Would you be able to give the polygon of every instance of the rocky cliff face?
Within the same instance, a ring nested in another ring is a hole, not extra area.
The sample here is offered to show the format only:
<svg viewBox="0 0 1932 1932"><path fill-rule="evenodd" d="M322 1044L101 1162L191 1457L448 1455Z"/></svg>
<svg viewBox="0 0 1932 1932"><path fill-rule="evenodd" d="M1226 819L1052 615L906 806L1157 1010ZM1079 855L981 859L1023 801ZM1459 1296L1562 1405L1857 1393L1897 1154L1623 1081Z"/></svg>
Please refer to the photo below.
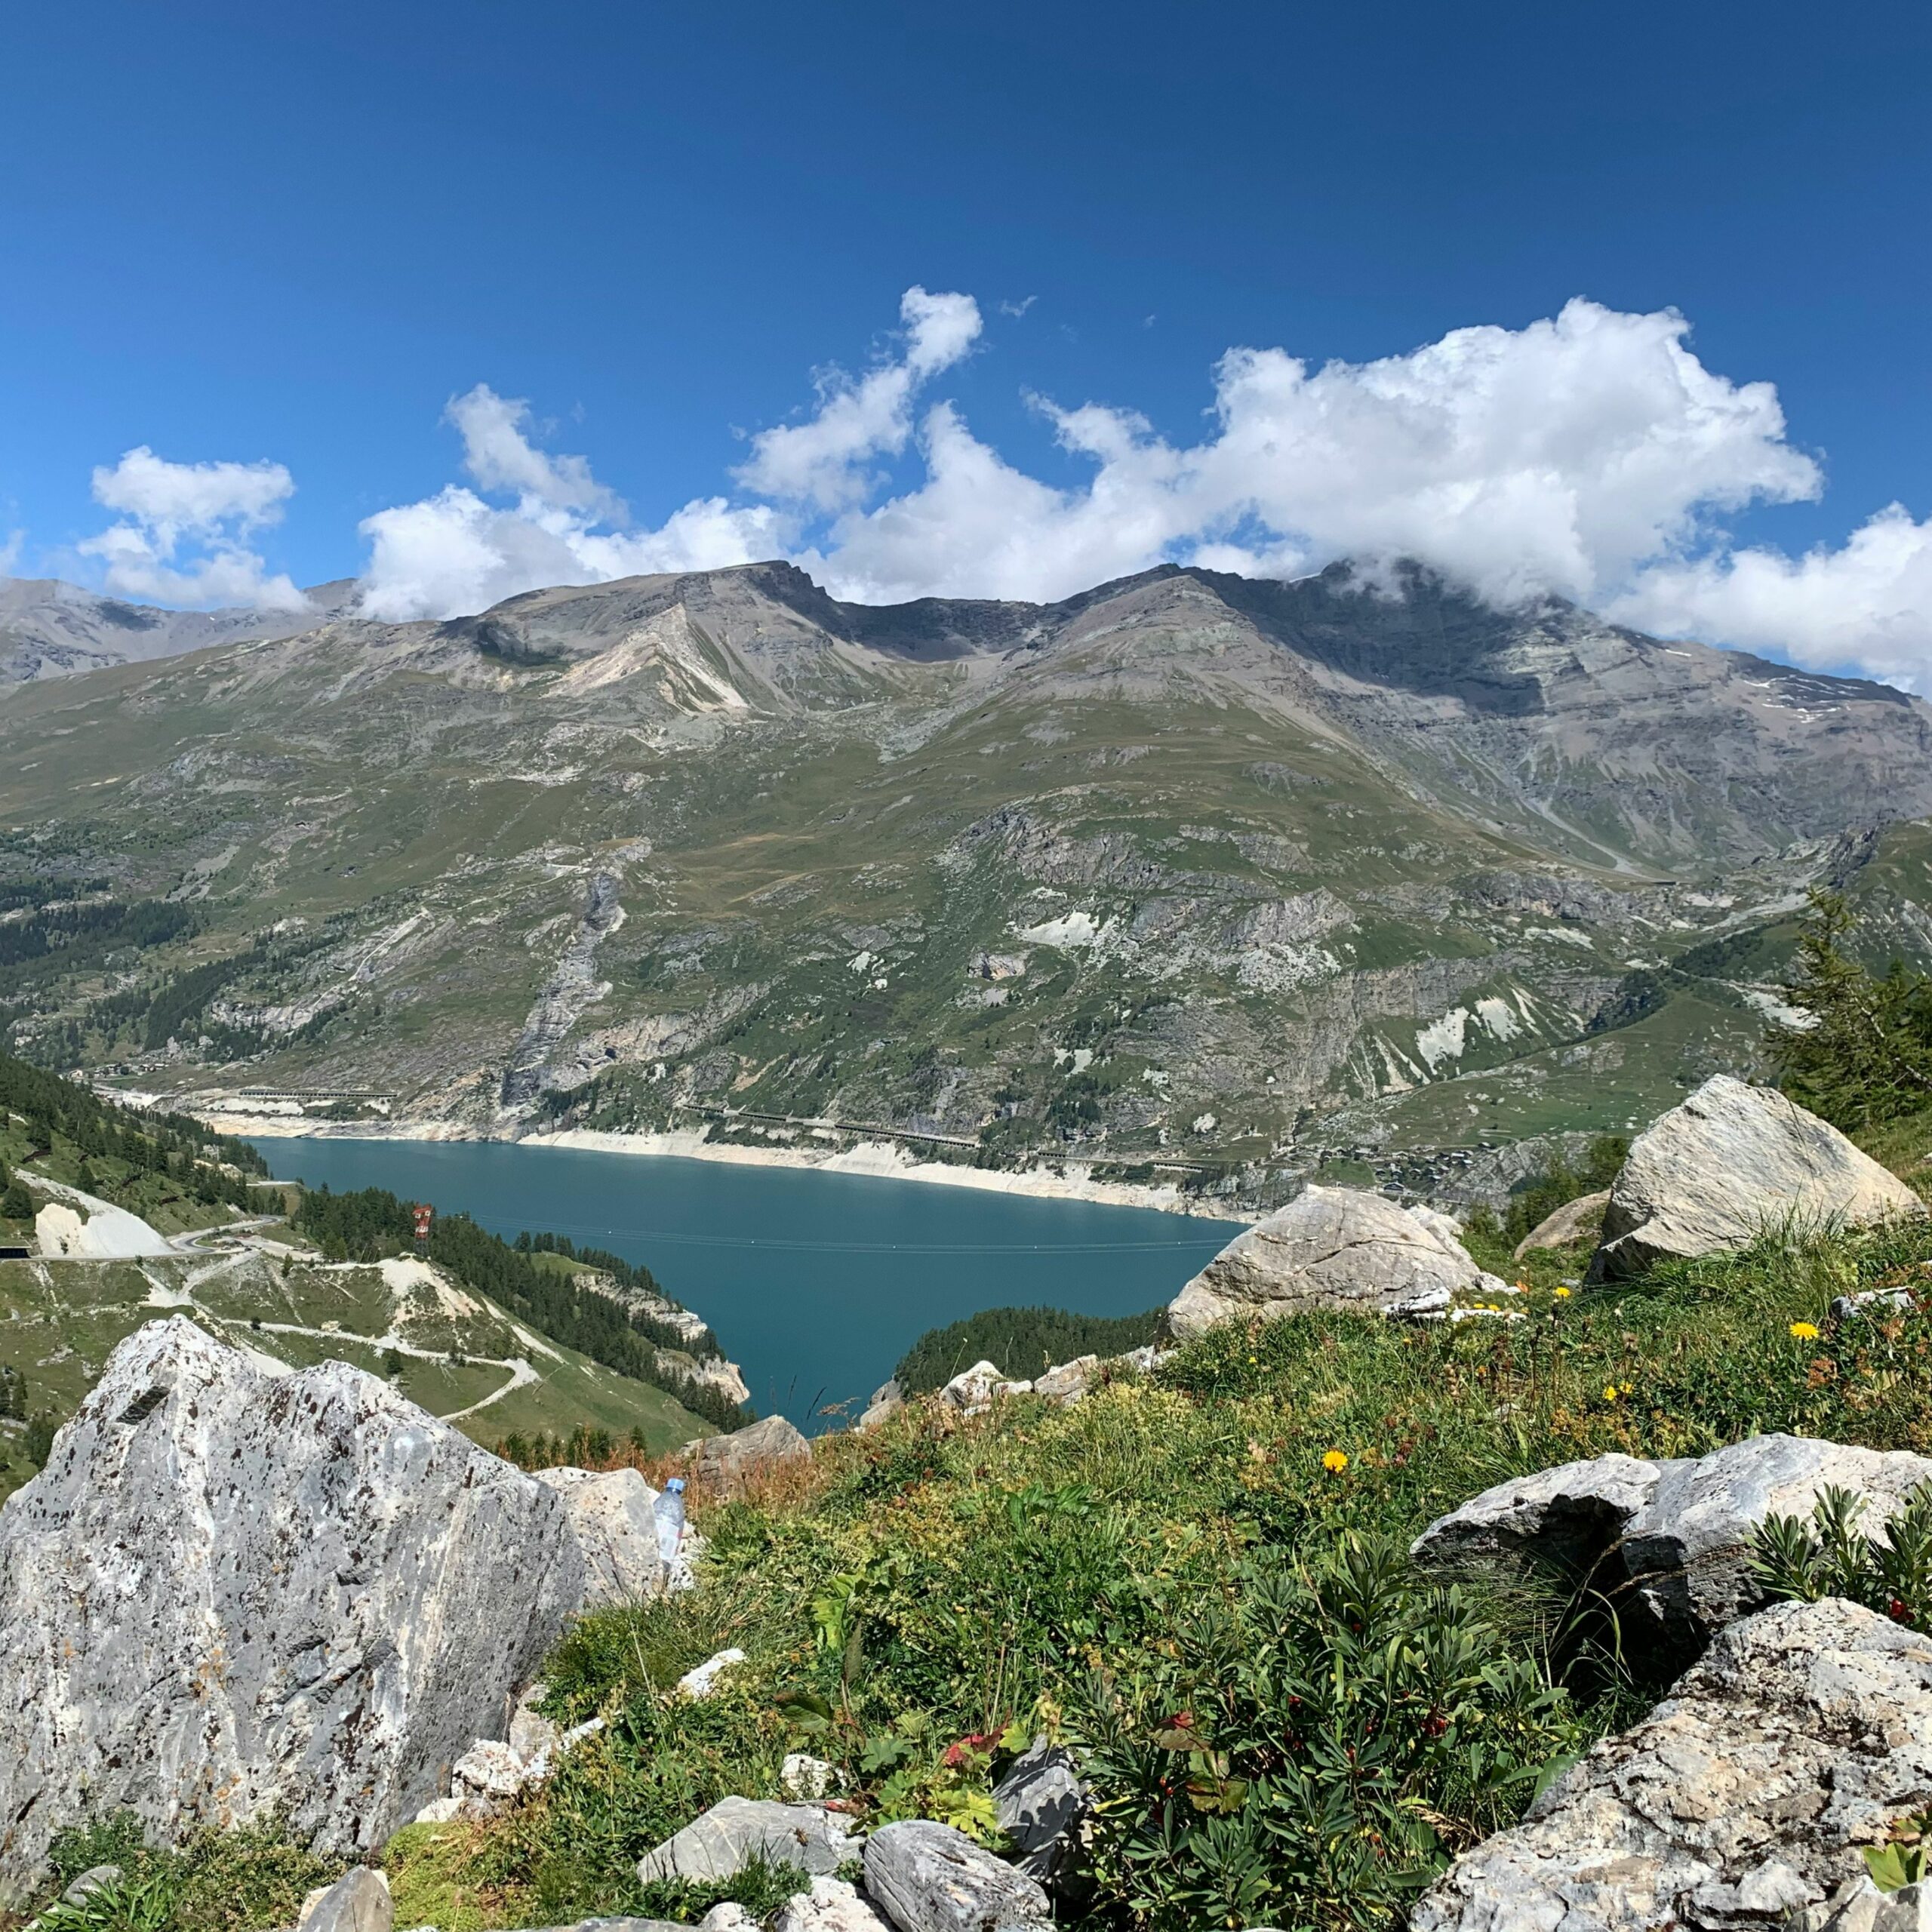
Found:
<svg viewBox="0 0 1932 1932"><path fill-rule="evenodd" d="M37 833L0 834L0 877L61 878L108 923L152 900L196 909L130 980L100 950L0 971L20 1043L66 1062L134 1059L152 1081L206 1104L244 1088L374 1090L398 1116L480 1132L566 1125L798 1137L826 1121L986 1148L995 1159L1097 1158L1175 1174L1482 1145L1550 1128L1624 1128L1712 1072L1748 1067L1807 885L1848 884L1881 945L1932 958L1932 708L1885 688L1638 636L1556 601L1496 612L1417 572L1386 595L1336 571L1290 586L1166 568L1049 606L933 601L877 611L836 603L788 565L539 591L448 625L328 622L291 637L23 688L0 718L0 814Z"/></svg>
<svg viewBox="0 0 1932 1932"><path fill-rule="evenodd" d="M180 1318L146 1327L122 1343L35 1478L0 1513L0 1878L16 1889L41 1868L51 1832L82 1818L131 1809L164 1841L196 1824L242 1823L283 1812L300 1836L342 1854L375 1847L443 1787L449 1765L478 1737L498 1734L510 1700L584 1595L585 1562L558 1496L411 1405L383 1383L340 1362L273 1375Z"/></svg>

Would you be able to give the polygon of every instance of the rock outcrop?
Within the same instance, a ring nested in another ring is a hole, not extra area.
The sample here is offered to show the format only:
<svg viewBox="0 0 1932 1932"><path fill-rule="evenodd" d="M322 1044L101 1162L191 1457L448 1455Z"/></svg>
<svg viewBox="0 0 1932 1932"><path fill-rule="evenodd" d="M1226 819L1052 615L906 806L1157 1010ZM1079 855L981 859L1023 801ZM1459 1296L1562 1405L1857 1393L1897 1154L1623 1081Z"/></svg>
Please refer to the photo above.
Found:
<svg viewBox="0 0 1932 1932"><path fill-rule="evenodd" d="M1599 1743L1535 1801L1524 1820L1460 1857L1414 1909L1411 1932L1657 1932L1674 1926L1721 1932L1824 1922L1833 1901L1855 1894L1865 1874L1859 1847L1883 1841L1892 1818L1932 1804L1932 1641L1847 1601L1781 1604L1731 1626L1640 1725Z"/></svg>
<svg viewBox="0 0 1932 1932"><path fill-rule="evenodd" d="M1777 1434L1756 1436L1702 1457L1651 1462L1616 1454L1561 1466L1494 1487L1429 1526L1413 1546L1418 1559L1460 1567L1534 1564L1592 1588L1617 1604L1632 1660L1662 1675L1681 1666L1721 1627L1765 1601L1750 1571L1750 1543L1757 1528L1772 1514L1807 1518L1821 1491L1835 1485L1865 1499L1861 1528L1878 1531L1912 1491L1932 1479L1932 1458Z"/></svg>
<svg viewBox="0 0 1932 1932"><path fill-rule="evenodd" d="M866 1431L878 1427L905 1407L905 1393L895 1377L875 1391L867 1406L854 1426L857 1430Z"/></svg>
<svg viewBox="0 0 1932 1932"><path fill-rule="evenodd" d="M1091 1803L1069 1752L1041 1736L1012 1764L992 1793L998 1821L1012 1848L1015 1867L1051 1890L1074 1861L1079 1849L1079 1829Z"/></svg>
<svg viewBox="0 0 1932 1932"><path fill-rule="evenodd" d="M433 1794L454 1759L493 1728L583 1594L583 1561L555 1494L410 1404L382 1380L339 1362L274 1376L182 1318L147 1325L118 1346L37 1476L0 1513L0 1872L17 1885L40 1869L51 1833L82 1817L131 1809L164 1842L195 1826L285 1814L295 1833L327 1851L351 1856L380 1844Z"/></svg>
<svg viewBox="0 0 1932 1932"><path fill-rule="evenodd" d="M1914 1192L1829 1124L1779 1094L1719 1074L1655 1122L1634 1143L1612 1188L1589 1276L1594 1281L1615 1281L1640 1274L1657 1262L1743 1248L1767 1230L1857 1226L1927 1211Z"/></svg>
<svg viewBox="0 0 1932 1932"><path fill-rule="evenodd" d="M1507 1284L1480 1269L1439 1215L1420 1216L1381 1196L1352 1189L1311 1186L1287 1206L1238 1236L1183 1287L1168 1309L1168 1324L1177 1340L1191 1340L1223 1321L1276 1316L1322 1309L1352 1309L1392 1315L1441 1315L1459 1294L1501 1295L1511 1292Z"/></svg>
<svg viewBox="0 0 1932 1932"><path fill-rule="evenodd" d="M891 1924L853 1884L835 1878L814 1878L808 1890L789 1899L773 1922L773 1932L894 1932Z"/></svg>
<svg viewBox="0 0 1932 1932"><path fill-rule="evenodd" d="M537 1471L535 1478L558 1494L583 1558L586 1571L585 1606L635 1601L662 1592L666 1582L655 1513L657 1496L639 1471L627 1468L602 1473L568 1466Z"/></svg>
<svg viewBox="0 0 1932 1932"><path fill-rule="evenodd" d="M914 1820L888 1824L867 1840L864 1853L866 1892L900 1932L1027 1932L1051 1924L1047 1896L1038 1881L989 1853L954 1828L931 1821Z"/></svg>

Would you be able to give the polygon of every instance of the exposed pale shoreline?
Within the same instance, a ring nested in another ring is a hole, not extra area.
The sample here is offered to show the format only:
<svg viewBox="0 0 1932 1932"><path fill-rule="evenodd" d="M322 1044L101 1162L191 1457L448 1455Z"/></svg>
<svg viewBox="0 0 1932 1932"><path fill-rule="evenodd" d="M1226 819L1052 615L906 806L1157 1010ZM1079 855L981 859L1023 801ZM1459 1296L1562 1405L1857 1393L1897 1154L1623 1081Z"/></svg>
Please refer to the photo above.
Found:
<svg viewBox="0 0 1932 1932"><path fill-rule="evenodd" d="M614 1133L580 1129L512 1137L493 1136L434 1122L387 1127L375 1122L326 1122L291 1115L211 1112L198 1115L210 1128L222 1134L253 1139L326 1138L432 1143L472 1142L580 1149L637 1156L693 1158L739 1165L783 1168L975 1189L991 1192L1141 1208L1202 1218L1251 1222L1260 1218L1251 1211L1186 1196L1177 1185L1097 1181L1077 1163L1065 1174L1044 1168L1010 1171L916 1159L897 1143L875 1140L823 1152L787 1146L758 1147L710 1141L701 1132Z"/></svg>

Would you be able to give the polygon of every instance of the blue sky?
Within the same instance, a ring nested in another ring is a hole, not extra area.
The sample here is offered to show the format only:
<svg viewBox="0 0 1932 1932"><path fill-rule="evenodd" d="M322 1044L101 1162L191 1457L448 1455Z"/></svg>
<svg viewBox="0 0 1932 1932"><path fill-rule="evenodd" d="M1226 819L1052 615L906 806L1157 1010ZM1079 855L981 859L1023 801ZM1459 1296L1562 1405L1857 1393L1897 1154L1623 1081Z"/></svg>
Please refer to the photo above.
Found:
<svg viewBox="0 0 1932 1932"><path fill-rule="evenodd" d="M657 6L80 5L15 7L0 29L9 104L0 133L0 527L13 566L193 601L370 571L390 614L439 614L541 573L591 575L783 549L851 594L1054 594L1157 553L1291 574L1338 553L1414 549L1497 595L1549 586L1642 621L1921 683L1932 659L1932 385L1926 352L1932 20L1905 6ZM1285 395L1278 365L1216 375L1231 347L1385 370ZM971 301L938 315L923 352L909 289ZM1597 306L1553 338L1523 334L1579 297ZM1415 352L1476 327L1500 334L1417 362ZM758 432L817 424L816 443L758 444ZM158 462L94 481L140 446ZM1674 308L1689 336L1637 325ZM1442 458L1438 418L1466 447Z"/></svg>

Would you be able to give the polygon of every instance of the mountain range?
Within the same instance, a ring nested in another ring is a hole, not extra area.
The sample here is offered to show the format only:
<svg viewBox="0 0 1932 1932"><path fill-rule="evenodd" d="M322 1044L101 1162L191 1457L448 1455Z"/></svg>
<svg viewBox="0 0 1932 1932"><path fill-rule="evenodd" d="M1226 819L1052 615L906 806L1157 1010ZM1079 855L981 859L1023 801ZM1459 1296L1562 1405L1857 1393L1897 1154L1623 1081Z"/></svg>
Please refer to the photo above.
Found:
<svg viewBox="0 0 1932 1932"><path fill-rule="evenodd" d="M1417 568L1376 582L1342 566L1292 584L1167 566L1051 605L935 600L882 608L836 601L793 566L774 563L535 592L457 621L383 625L355 617L349 586L325 586L298 628L149 613L138 624L38 585L0 594L14 662L40 669L0 696L0 986L16 1051L116 1073L208 1111L254 1094L448 1133L690 1130L811 1146L864 1128L995 1165L1054 1158L1265 1197L1301 1174L1482 1168L1485 1147L1644 1118L1712 1070L1749 1070L1810 887L1847 890L1876 952L1932 958L1932 706L1886 686L1635 633L1554 598L1497 611Z"/></svg>

